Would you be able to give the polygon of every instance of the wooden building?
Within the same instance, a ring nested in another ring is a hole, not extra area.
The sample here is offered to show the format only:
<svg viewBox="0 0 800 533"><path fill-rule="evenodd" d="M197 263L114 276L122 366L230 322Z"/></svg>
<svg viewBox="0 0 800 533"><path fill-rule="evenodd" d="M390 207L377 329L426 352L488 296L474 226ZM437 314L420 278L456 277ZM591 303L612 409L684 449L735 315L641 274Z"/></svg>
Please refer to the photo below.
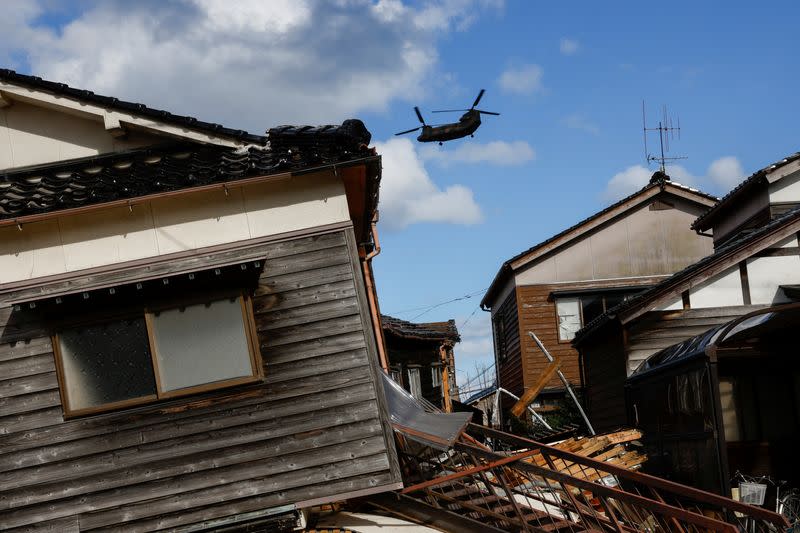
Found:
<svg viewBox="0 0 800 533"><path fill-rule="evenodd" d="M455 376L454 345L461 340L454 319L444 322L414 323L383 315L382 321L390 372L391 376L416 398L420 398L447 412L451 411L451 401L458 398Z"/></svg>
<svg viewBox="0 0 800 533"><path fill-rule="evenodd" d="M630 300L605 313L578 333L573 343L580 352L587 384L586 393L589 415L595 427L601 430L642 422L643 401L633 412L626 405L626 380L654 355L749 313L757 312L762 316L764 309L796 300L800 274L800 154L794 154L753 174L693 224L696 229L713 231L716 247L713 253ZM773 339L787 339L785 324L766 341L756 335L753 342L768 343L760 348L754 345L749 353L740 349L719 352L711 362L719 379L711 399L719 404L720 418L697 433L694 438L703 439L713 432L719 433L719 459L725 468L744 469L750 464L753 473L764 470L763 465L770 463L773 452L779 456L785 434L796 435L798 420L794 407L800 399L800 368L794 358L786 359L786 344ZM761 200L773 198L761 207L757 215L745 215L755 197ZM677 459L675 452L660 445L650 456ZM702 464L704 459L685 452L682 465ZM715 490L725 490L727 478L719 473ZM669 441L671 430L666 427L658 432ZM745 457L761 460L761 467L745 461ZM731 354L739 354L736 360L722 358ZM643 383L641 375L633 382ZM680 442L676 433L672 442Z"/></svg>
<svg viewBox="0 0 800 533"><path fill-rule="evenodd" d="M547 360L527 333L533 330L551 354L560 359L561 369L573 385L583 387L577 351L570 345L576 331L606 310L708 254L712 246L711 239L698 235L689 228L692 221L716 202L716 198L674 182L662 173L656 173L648 184L640 190L558 234L510 259L503 264L482 301L482 308L491 311L496 363L500 386L519 396L535 383L547 365ZM563 385L554 377L543 391L540 400L561 396Z"/></svg>
<svg viewBox="0 0 800 533"><path fill-rule="evenodd" d="M360 121L347 121L341 126L272 129L266 138L0 69L0 325L0 530L72 532L99 529L138 531L187 528L194 531L245 528L274 515L345 497L396 489L402 485L380 374L379 349L381 335L370 268L381 159L367 146L371 137Z"/></svg>

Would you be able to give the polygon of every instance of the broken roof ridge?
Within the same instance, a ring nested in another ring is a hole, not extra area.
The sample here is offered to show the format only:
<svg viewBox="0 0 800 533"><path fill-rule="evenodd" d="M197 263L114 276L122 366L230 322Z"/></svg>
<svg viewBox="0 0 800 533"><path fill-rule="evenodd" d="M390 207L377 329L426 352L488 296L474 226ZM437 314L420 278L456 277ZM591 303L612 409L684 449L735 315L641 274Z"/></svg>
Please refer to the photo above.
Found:
<svg viewBox="0 0 800 533"><path fill-rule="evenodd" d="M388 330L398 336L408 338L447 339L459 342L460 336L454 319L450 319L446 321L416 323L404 320L383 314L382 313L381 318L382 327Z"/></svg>

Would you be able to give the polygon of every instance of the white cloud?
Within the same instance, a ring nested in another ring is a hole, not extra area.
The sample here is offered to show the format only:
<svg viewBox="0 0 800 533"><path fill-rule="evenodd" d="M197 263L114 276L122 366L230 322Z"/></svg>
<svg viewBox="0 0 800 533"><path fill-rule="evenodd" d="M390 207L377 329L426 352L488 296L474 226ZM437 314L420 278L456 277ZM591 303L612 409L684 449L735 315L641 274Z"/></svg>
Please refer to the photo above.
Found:
<svg viewBox="0 0 800 533"><path fill-rule="evenodd" d="M420 148L419 154L425 161L432 161L443 166L447 166L456 163L465 163L469 164L484 163L502 166L519 166L536 158L535 150L526 141L492 141L487 143L468 142L459 145L454 149L446 148L435 145L427 145Z"/></svg>
<svg viewBox="0 0 800 533"><path fill-rule="evenodd" d="M0 59L13 64L12 58L24 56L36 75L110 95L258 132L277 124L337 122L363 111L382 111L395 99L417 100L437 69L437 41L448 33L466 28L486 8L497 8L480 0L446 0L418 8L397 0L328 2L315 0L241 0L175 0L171 2L100 2L83 4L86 10L57 32L36 24L43 2L23 2L0 20Z"/></svg>
<svg viewBox="0 0 800 533"><path fill-rule="evenodd" d="M672 180L684 185L698 188L707 192L719 194L725 194L743 179L744 171L738 159L732 156L726 156L712 161L704 176L695 176L682 165L667 165L666 172ZM628 195L645 186L649 181L654 171L641 165L634 165L614 175L609 182L603 195L604 199L610 201L616 201Z"/></svg>
<svg viewBox="0 0 800 533"><path fill-rule="evenodd" d="M533 64L529 64L516 67L512 67L505 70L501 75L498 81L501 88L508 92L523 94L530 94L541 91L543 87L542 84L543 70L539 65Z"/></svg>
<svg viewBox="0 0 800 533"><path fill-rule="evenodd" d="M573 114L564 118L562 122L566 127L588 133L594 135L599 135L600 131L598 126L579 114Z"/></svg>
<svg viewBox="0 0 800 533"><path fill-rule="evenodd" d="M744 178L745 172L741 164L738 159L732 156L726 156L713 161L708 169L708 176L714 183L727 190L731 189L740 183Z"/></svg>
<svg viewBox="0 0 800 533"><path fill-rule="evenodd" d="M407 139L397 138L376 143L376 149L383 159L383 173L380 193L381 197L380 212L382 226L392 229L401 229L411 224L425 222L449 223L470 225L483 221L482 211L474 199L472 190L462 185L453 185L442 190L432 181L416 151L413 142Z"/></svg>
<svg viewBox="0 0 800 533"><path fill-rule="evenodd" d="M565 38L560 39L560 50L561 54L566 55L572 55L578 52L580 45L578 41L573 39Z"/></svg>
<svg viewBox="0 0 800 533"><path fill-rule="evenodd" d="M612 177L607 186L604 195L604 199L610 201L615 201L630 194L646 185L652 175L652 171L641 165L637 165L629 167L623 171L616 174Z"/></svg>

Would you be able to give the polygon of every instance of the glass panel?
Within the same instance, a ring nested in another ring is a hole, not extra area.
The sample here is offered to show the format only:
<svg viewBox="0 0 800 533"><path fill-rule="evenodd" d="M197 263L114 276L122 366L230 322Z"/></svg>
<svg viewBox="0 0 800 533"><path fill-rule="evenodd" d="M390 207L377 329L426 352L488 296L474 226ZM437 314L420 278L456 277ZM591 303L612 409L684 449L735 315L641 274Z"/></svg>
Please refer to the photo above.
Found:
<svg viewBox="0 0 800 533"><path fill-rule="evenodd" d="M558 317L559 331L559 340L570 340L574 338L575 334L581 327L580 306L579 298L565 298L556 300L556 308Z"/></svg>
<svg viewBox="0 0 800 533"><path fill-rule="evenodd" d="M156 390L145 322L143 317L68 330L60 333L58 337L69 407L73 411L155 394Z"/></svg>
<svg viewBox="0 0 800 533"><path fill-rule="evenodd" d="M582 310L583 324L587 324L604 313L602 296L596 295L586 295L580 297Z"/></svg>
<svg viewBox="0 0 800 533"><path fill-rule="evenodd" d="M432 387L436 387L441 385L441 376L442 368L437 366L431 366L431 377Z"/></svg>
<svg viewBox="0 0 800 533"><path fill-rule="evenodd" d="M414 398L421 398L422 396L419 368L408 368L407 372L409 380L409 391Z"/></svg>
<svg viewBox="0 0 800 533"><path fill-rule="evenodd" d="M152 320L154 341L162 390L170 391L208 383L253 375L249 349L240 298L219 300L208 304L192 305L160 312L153 315Z"/></svg>

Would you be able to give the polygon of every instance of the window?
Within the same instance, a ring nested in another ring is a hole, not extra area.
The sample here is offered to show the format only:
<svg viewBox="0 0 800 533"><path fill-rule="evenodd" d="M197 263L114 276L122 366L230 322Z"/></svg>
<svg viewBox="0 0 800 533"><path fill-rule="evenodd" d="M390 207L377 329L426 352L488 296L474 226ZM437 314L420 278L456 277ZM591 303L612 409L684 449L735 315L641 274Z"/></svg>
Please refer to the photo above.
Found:
<svg viewBox="0 0 800 533"><path fill-rule="evenodd" d="M600 294L584 294L574 297L557 297L555 302L558 321L559 341L571 341L579 329L638 292L638 290L632 291L617 291Z"/></svg>
<svg viewBox="0 0 800 533"><path fill-rule="evenodd" d="M65 410L68 415L79 415L119 408L251 381L259 375L258 353L249 299L240 295L200 303L161 309L148 309L140 314L108 322L64 329L53 337Z"/></svg>
<svg viewBox="0 0 800 533"><path fill-rule="evenodd" d="M431 377L432 387L437 387L441 386L442 382L442 367L437 365L431 367Z"/></svg>
<svg viewBox="0 0 800 533"><path fill-rule="evenodd" d="M408 368L407 371L409 386L409 391L414 398L422 398L422 394L420 378L420 369L416 367L412 368Z"/></svg>
<svg viewBox="0 0 800 533"><path fill-rule="evenodd" d="M504 314L499 311L492 318L495 348L498 360L503 361L507 355L506 350L506 344L505 325Z"/></svg>
<svg viewBox="0 0 800 533"><path fill-rule="evenodd" d="M556 300L556 309L558 321L558 331L560 340L570 340L574 338L576 333L581 327L580 302L580 298L564 298Z"/></svg>

